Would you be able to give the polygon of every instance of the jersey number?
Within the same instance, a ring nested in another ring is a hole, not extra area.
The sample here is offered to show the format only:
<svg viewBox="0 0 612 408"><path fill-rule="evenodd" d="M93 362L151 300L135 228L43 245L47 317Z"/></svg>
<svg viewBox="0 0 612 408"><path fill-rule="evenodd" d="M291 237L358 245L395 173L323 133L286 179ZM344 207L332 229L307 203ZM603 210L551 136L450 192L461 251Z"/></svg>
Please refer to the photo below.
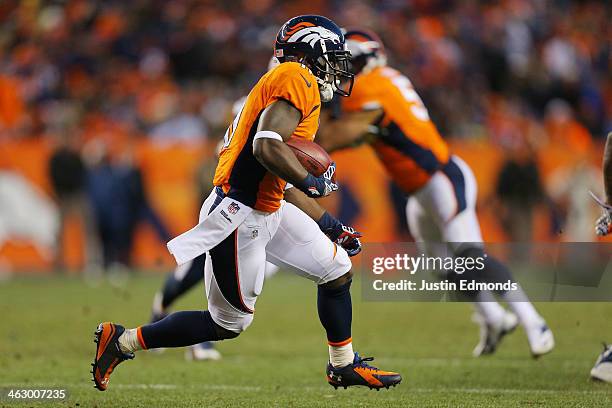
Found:
<svg viewBox="0 0 612 408"><path fill-rule="evenodd" d="M428 112L421 99L412 85L409 79L393 69L388 68L384 70L384 75L390 78L392 82L398 89L402 95L411 105L411 111L416 118L422 121L426 121L430 120Z"/></svg>
<svg viewBox="0 0 612 408"><path fill-rule="evenodd" d="M245 104L243 104L239 111L236 115L233 121L228 128L225 133L224 138L224 142L222 148L223 149L224 149L228 148L234 135L238 125Z"/></svg>

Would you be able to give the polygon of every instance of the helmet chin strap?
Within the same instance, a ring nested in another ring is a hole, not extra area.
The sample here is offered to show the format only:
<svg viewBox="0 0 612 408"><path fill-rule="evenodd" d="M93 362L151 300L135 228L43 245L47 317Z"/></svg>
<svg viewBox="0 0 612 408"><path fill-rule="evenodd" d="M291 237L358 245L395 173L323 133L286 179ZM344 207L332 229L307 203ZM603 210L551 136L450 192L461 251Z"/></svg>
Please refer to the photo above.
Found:
<svg viewBox="0 0 612 408"><path fill-rule="evenodd" d="M331 84L321 80L320 81L317 77L317 81L319 85L319 90L322 103L323 102L328 102L332 100L334 95L334 88Z"/></svg>
<svg viewBox="0 0 612 408"><path fill-rule="evenodd" d="M332 100L334 95L334 88L331 84L316 76L315 75L315 79L318 85L320 96L322 102L328 102ZM312 74L312 70L305 64L303 60L299 62Z"/></svg>
<svg viewBox="0 0 612 408"><path fill-rule="evenodd" d="M323 102L328 102L332 100L335 92L335 86L327 80L316 77L317 82L319 85L319 90L322 103ZM327 49L324 40L320 40L320 45L322 49L323 54L321 58L324 58L329 63L326 53ZM326 79L330 75L326 74Z"/></svg>

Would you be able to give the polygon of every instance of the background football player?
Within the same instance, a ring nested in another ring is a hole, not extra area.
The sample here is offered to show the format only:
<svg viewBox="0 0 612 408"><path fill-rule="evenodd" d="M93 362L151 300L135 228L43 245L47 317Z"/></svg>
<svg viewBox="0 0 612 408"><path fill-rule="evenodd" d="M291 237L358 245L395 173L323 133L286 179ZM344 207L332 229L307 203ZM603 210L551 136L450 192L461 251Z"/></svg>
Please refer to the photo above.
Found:
<svg viewBox="0 0 612 408"><path fill-rule="evenodd" d="M349 248L358 246L358 234L343 227L312 199L330 195L338 186L333 182L334 164L320 177L307 172L285 142L293 136L312 141L318 128L321 101L330 101L334 93L349 96L354 76L348 70L349 56L342 32L332 21L322 16L296 16L281 27L275 43L275 54L281 64L261 78L248 95L245 105L227 130L214 179L215 187L202 207L199 225L169 242L168 247L180 264L205 253L205 279L209 310L175 312L157 322L128 330L114 323L101 323L94 336L97 346L92 370L95 387L105 391L115 366L134 357L134 351L150 348L187 346L203 342L236 338L252 323L256 299L262 290L266 258L318 283L318 316L327 333L329 356L326 379L333 387L362 385L378 389L396 385L402 380L399 374L380 370L369 365L370 358L362 358L353 351L351 334L352 312L350 289L352 275L350 258L344 248L332 242L322 231L339 225L343 230L341 242ZM285 192L288 182L294 187Z"/></svg>
<svg viewBox="0 0 612 408"><path fill-rule="evenodd" d="M352 70L357 75L351 97L341 100L342 120L322 124L318 140L327 151L354 145L358 142L368 142L393 180L408 197L406 212L411 235L431 255L436 255L436 246L427 244L445 242L455 256L474 257L483 256L482 238L475 209L477 192L476 180L469 166L457 156L452 154L431 120L427 110L408 78L387 65L387 59L381 40L369 30L348 30L345 35L351 55ZM511 308L512 312L505 310L489 292L472 292L468 294L476 309L475 319L481 326L481 339L473 352L477 356L493 353L502 337L513 330L520 322L525 329L531 353L535 357L548 353L554 348L553 334L521 289L497 293ZM487 256L482 276L451 273L445 278L498 282L512 280L509 270L495 258ZM373 124L363 112L382 112Z"/></svg>

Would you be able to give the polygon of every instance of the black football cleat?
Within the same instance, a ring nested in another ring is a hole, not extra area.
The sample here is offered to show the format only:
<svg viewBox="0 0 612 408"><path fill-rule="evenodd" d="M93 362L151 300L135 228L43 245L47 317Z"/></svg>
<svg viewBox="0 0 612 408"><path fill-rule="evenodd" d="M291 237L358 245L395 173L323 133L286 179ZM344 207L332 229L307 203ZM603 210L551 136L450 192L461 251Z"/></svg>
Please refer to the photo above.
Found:
<svg viewBox="0 0 612 408"><path fill-rule="evenodd" d="M104 392L108 387L110 376L117 365L126 360L134 359L134 353L124 353L120 348L118 340L121 335L125 330L125 327L108 322L100 323L95 333L94 341L97 345L95 358L92 364L92 368L93 381L97 389Z"/></svg>
<svg viewBox="0 0 612 408"><path fill-rule="evenodd" d="M335 368L329 363L327 367L327 377L328 383L336 389L340 387L346 388L352 386L366 386L372 389L380 390L382 388L394 387L401 382L401 375L397 373L393 372L384 371L367 364L368 361L374 361L373 357L362 358L355 352L353 363L341 368Z"/></svg>

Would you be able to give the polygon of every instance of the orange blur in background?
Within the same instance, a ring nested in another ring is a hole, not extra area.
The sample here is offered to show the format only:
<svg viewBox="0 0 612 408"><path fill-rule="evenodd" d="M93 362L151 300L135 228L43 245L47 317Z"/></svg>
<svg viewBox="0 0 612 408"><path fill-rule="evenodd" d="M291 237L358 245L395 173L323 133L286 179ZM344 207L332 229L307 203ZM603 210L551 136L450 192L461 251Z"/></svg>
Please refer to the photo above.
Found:
<svg viewBox="0 0 612 408"><path fill-rule="evenodd" d="M196 221L200 200L194 182L196 169L205 161L212 160L212 146L188 146L174 145L161 147L143 139L135 145L136 159L143 173L145 184L151 204L161 217L172 233L176 235L192 227ZM338 166L337 178L341 186L348 186L359 203L360 210L353 225L365 235L364 242L386 242L406 240L408 236L400 236L395 229L397 221L388 192L388 177L372 150L367 145L358 148L334 153L333 157ZM502 242L508 240L491 206L485 204L493 194L499 169L503 162L504 151L487 141L469 140L453 140L451 144L452 151L460 156L472 167L479 184L479 206L478 211L484 238L487 242ZM0 169L18 171L47 195L51 196L47 165L52 148L48 139L39 138L19 141L7 141L0 143ZM174 266L173 259L148 225L141 225L137 231L133 249L133 266L147 270L157 270ZM45 260L29 242L19 241L9 241L0 248L0 260L12 270L45 273L51 272L51 263ZM79 220L68 218L66 228L64 254L65 263L73 271L79 270L83 262L83 234ZM575 150L553 145L538 155L538 162L544 180L557 169L570 166L576 159ZM547 212L543 209L535 209L533 240L541 241L562 239L561 235L551 235ZM323 199L324 205L333 213L337 211L339 194ZM594 166L599 166L603 149L602 143L593 147L591 155Z"/></svg>

